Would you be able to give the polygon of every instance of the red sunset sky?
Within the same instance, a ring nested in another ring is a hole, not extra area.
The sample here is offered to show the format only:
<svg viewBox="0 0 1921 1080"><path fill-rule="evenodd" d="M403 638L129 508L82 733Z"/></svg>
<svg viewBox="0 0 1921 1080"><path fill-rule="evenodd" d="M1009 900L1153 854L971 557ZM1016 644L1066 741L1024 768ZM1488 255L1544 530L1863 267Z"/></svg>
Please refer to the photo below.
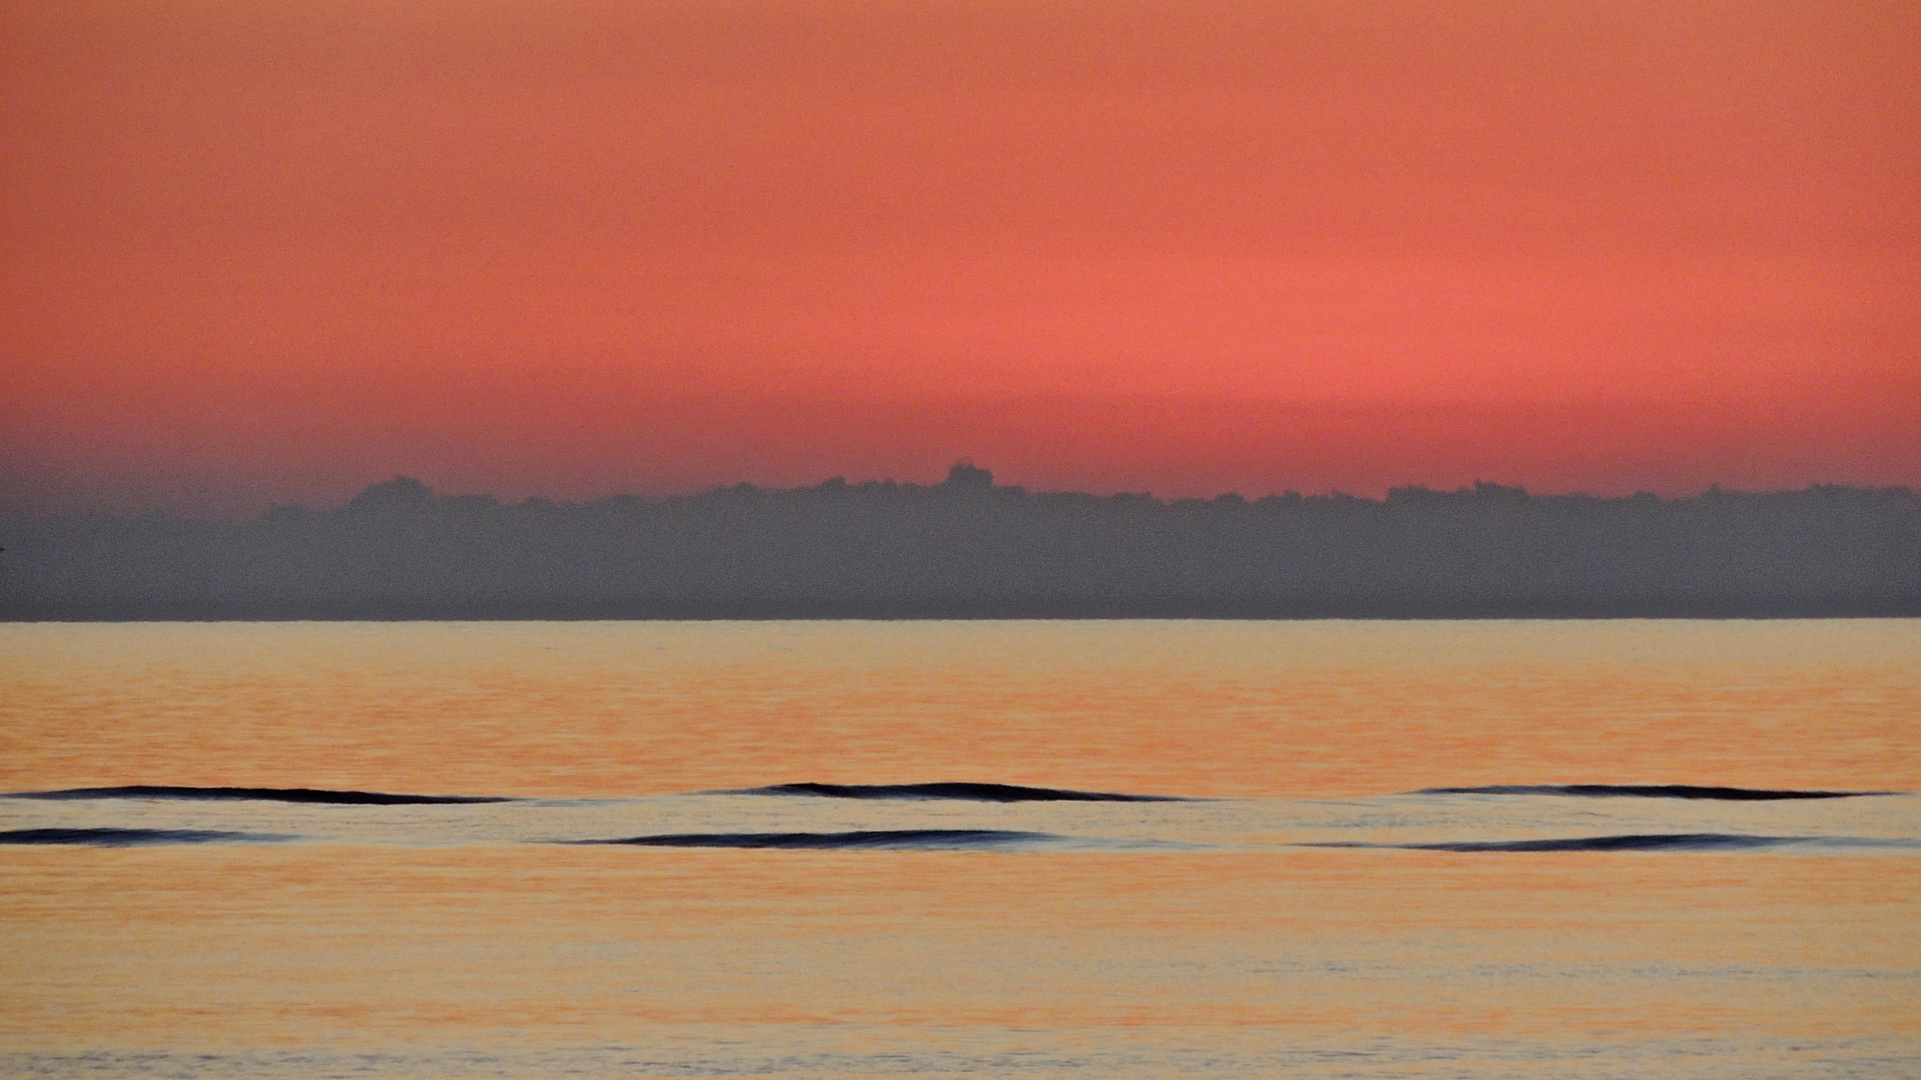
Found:
<svg viewBox="0 0 1921 1080"><path fill-rule="evenodd" d="M1811 481L1921 485L1921 8L1898 2L1243 2L1239 0L421 0L20 0L0 12L0 505L241 513L286 500L327 506L399 472L448 490L561 497L883 477L932 481L963 454L1028 487L1205 495L1500 480L1542 491L1798 487Z"/></svg>

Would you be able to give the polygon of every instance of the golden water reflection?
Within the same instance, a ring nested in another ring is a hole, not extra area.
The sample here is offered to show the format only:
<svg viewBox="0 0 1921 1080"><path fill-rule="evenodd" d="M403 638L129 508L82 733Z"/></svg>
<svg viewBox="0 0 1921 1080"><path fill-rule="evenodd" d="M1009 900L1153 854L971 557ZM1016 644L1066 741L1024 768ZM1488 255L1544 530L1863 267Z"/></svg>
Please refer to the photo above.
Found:
<svg viewBox="0 0 1921 1080"><path fill-rule="evenodd" d="M1596 781L1921 790L1921 620L1705 622L1034 622L184 624L0 625L0 789L147 783L322 787L528 795L638 795L802 780L857 783L959 779L1197 795L1352 796L1443 785Z"/></svg>
<svg viewBox="0 0 1921 1080"><path fill-rule="evenodd" d="M54 1051L84 1046L396 1045L426 1037L456 1044L661 1044L677 1033L804 1027L858 1050L943 1038L964 1050L973 1033L1031 1032L1040 1044L1138 1029L1191 1039L1392 1038L1451 1045L1470 1035L1523 1041L1913 1035L1921 1021L1914 976L1921 963L1921 873L1914 858L1569 854L1522 858L1403 852L1310 851L1255 855L736 852L512 847L417 850L315 846L297 848L14 851L0 876L0 920L10 944L0 1004L0 1038L7 1049Z"/></svg>
<svg viewBox="0 0 1921 1080"><path fill-rule="evenodd" d="M1117 852L796 852L535 845L328 844L0 848L0 1066L51 1072L451 1075L888 1075L945 1070L1031 1075L1897 1075L1921 1065L1921 861L1915 854L1585 853L1507 855L1320 849ZM803 780L862 783L957 779L1201 795L1348 796L1477 783L1648 782L1903 790L1921 789L1921 625L1825 623L1160 624L625 624L0 627L0 786L13 790L135 783L264 785L482 794L637 795Z"/></svg>

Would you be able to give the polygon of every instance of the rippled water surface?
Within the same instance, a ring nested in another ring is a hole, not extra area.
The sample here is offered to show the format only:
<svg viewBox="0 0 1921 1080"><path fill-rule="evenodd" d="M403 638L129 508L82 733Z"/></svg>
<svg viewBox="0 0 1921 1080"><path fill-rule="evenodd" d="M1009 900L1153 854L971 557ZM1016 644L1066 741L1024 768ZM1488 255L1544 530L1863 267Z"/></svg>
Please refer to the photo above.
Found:
<svg viewBox="0 0 1921 1080"><path fill-rule="evenodd" d="M207 1076L1261 1076L1921 1076L1921 736L1921 624L1900 621L1626 622L1211 622L0 625L0 929L0 1075Z"/></svg>

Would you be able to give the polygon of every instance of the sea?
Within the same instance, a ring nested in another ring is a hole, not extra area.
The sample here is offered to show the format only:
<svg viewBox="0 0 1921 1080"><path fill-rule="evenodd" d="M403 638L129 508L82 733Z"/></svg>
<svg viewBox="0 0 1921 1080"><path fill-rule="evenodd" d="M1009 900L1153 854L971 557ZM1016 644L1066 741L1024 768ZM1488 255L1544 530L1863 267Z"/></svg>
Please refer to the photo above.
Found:
<svg viewBox="0 0 1921 1080"><path fill-rule="evenodd" d="M0 1075L11 1077L1151 1077L1921 1077L1921 621L1035 621L0 624Z"/></svg>

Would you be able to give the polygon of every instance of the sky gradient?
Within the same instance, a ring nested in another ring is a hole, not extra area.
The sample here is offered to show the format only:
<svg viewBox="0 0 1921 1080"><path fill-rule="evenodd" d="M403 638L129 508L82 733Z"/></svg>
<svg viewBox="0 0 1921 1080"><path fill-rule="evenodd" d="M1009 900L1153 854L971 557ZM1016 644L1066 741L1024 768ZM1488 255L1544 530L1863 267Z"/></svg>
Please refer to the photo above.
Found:
<svg viewBox="0 0 1921 1080"><path fill-rule="evenodd" d="M739 480L792 486L834 475L932 480L966 454L1014 484L1181 495L1503 481L1551 492L1921 483L1921 8L1901 3L1129 3L788 0L137 3L27 0L0 16L0 489L15 508L248 512L272 502L337 503L368 482L407 472L444 489L565 497L686 491Z"/></svg>

